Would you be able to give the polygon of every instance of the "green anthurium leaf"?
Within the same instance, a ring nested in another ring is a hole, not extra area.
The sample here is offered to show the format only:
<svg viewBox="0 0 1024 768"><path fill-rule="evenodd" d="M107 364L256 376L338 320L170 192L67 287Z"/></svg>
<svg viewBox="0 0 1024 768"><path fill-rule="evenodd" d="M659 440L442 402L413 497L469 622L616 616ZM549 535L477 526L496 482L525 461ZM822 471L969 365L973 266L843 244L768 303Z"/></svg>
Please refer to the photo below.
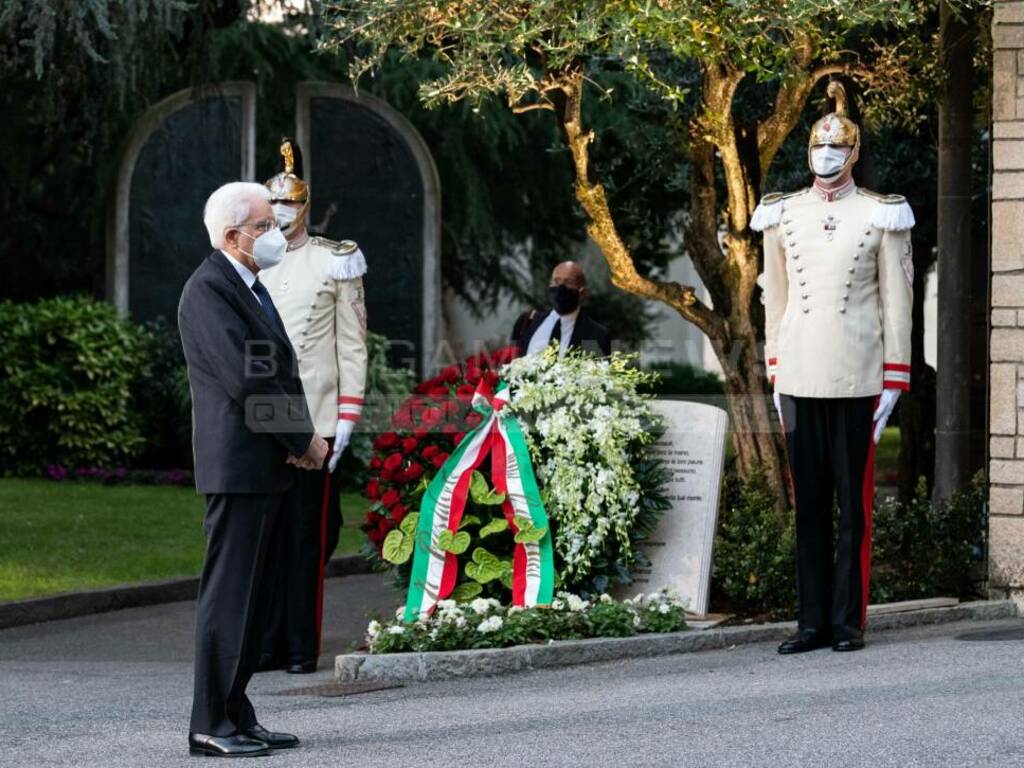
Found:
<svg viewBox="0 0 1024 768"><path fill-rule="evenodd" d="M515 535L514 539L516 543L522 543L537 542L544 538L547 533L547 527L541 528L520 529Z"/></svg>
<svg viewBox="0 0 1024 768"><path fill-rule="evenodd" d="M515 522L516 528L520 531L524 531L532 529L534 526L532 519L524 516L515 516Z"/></svg>
<svg viewBox="0 0 1024 768"><path fill-rule="evenodd" d="M462 531L455 533L449 530L443 530L438 537L438 546L443 550L457 555L465 552L471 542L471 538L468 532Z"/></svg>
<svg viewBox="0 0 1024 768"><path fill-rule="evenodd" d="M510 569L502 573L500 577L500 582L504 587L508 589L512 589L512 570Z"/></svg>
<svg viewBox="0 0 1024 768"><path fill-rule="evenodd" d="M484 475L480 471L476 470L471 474L470 489L470 497L474 503L482 503L481 500L486 498L493 493Z"/></svg>
<svg viewBox="0 0 1024 768"><path fill-rule="evenodd" d="M383 544L382 553L385 560L391 563L398 565L405 563L411 557L413 550L413 539L398 529L394 529L388 533Z"/></svg>
<svg viewBox="0 0 1024 768"><path fill-rule="evenodd" d="M459 603L469 602L481 594L483 588L481 584L474 581L470 581L458 585L450 595L450 599L454 600Z"/></svg>
<svg viewBox="0 0 1024 768"><path fill-rule="evenodd" d="M480 583L486 583L501 577L504 567L501 560L483 548L478 547L474 550L472 562L466 564L465 572L468 577Z"/></svg>
<svg viewBox="0 0 1024 768"><path fill-rule="evenodd" d="M454 533L447 528L439 533L437 541L437 546L444 551L450 551L454 537Z"/></svg>
<svg viewBox="0 0 1024 768"><path fill-rule="evenodd" d="M508 529L509 525L505 518L494 518L479 530L479 534L480 538L484 538L492 534L501 532Z"/></svg>
<svg viewBox="0 0 1024 768"><path fill-rule="evenodd" d="M468 548L471 542L471 537L469 533L465 531L460 531L455 534L450 551L454 554L459 555L464 553Z"/></svg>
<svg viewBox="0 0 1024 768"><path fill-rule="evenodd" d="M484 496L478 499L476 503L487 506L495 506L503 504L506 498L506 494L491 490Z"/></svg>
<svg viewBox="0 0 1024 768"><path fill-rule="evenodd" d="M408 536L413 536L417 528L419 517L419 513L412 513L404 517L398 528Z"/></svg>
<svg viewBox="0 0 1024 768"><path fill-rule="evenodd" d="M471 525L477 525L481 523L480 517L471 514L469 515L464 515L460 523L459 528L460 530L465 528Z"/></svg>

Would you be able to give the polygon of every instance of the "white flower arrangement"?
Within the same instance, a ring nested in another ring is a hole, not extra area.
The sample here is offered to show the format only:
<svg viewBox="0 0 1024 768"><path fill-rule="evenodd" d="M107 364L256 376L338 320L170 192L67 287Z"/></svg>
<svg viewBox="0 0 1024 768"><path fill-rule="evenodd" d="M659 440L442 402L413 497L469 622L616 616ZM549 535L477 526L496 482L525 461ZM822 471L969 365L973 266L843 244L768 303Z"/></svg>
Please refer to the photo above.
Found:
<svg viewBox="0 0 1024 768"><path fill-rule="evenodd" d="M577 584L591 573L593 564L611 552L627 569L635 560L631 538L642 490L633 466L637 447L654 442L651 426L661 423L650 405L650 397L637 393L637 385L651 377L634 367L632 357L616 354L609 358L598 358L572 350L559 359L553 346L543 352L511 361L501 372L515 393L510 407L521 421L549 516L555 521L553 542L565 581Z"/></svg>

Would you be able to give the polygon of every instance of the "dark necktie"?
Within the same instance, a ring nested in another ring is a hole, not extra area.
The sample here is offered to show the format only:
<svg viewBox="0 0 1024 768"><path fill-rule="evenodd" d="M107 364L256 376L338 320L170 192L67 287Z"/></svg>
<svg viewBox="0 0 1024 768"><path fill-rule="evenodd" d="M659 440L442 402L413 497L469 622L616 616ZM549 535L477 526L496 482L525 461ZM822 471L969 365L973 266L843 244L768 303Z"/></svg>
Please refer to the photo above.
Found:
<svg viewBox="0 0 1024 768"><path fill-rule="evenodd" d="M562 329L562 322L559 317L554 326L548 343L549 347L551 343L558 343L560 348Z"/></svg>
<svg viewBox="0 0 1024 768"><path fill-rule="evenodd" d="M275 307L269 293L264 285L257 279L251 288L258 298L262 309L277 329L283 334L287 336L286 330L282 320Z"/></svg>

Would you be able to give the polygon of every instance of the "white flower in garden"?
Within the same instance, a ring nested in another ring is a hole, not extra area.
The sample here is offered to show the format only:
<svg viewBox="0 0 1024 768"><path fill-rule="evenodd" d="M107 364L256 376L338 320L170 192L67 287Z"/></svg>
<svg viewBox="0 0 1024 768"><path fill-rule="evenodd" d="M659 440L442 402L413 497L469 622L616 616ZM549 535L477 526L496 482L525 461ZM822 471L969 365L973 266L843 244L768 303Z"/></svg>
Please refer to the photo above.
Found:
<svg viewBox="0 0 1024 768"><path fill-rule="evenodd" d="M387 633L390 635L401 635L405 633L405 627L398 625L392 625L387 628Z"/></svg>
<svg viewBox="0 0 1024 768"><path fill-rule="evenodd" d="M659 605L657 609L659 614L668 614L672 609L672 604L663 602Z"/></svg>
<svg viewBox="0 0 1024 768"><path fill-rule="evenodd" d="M398 607L395 612L395 618L398 620L403 620L405 613L405 607Z"/></svg>
<svg viewBox="0 0 1024 768"><path fill-rule="evenodd" d="M437 608L442 611L449 610L457 607L456 601L449 599L437 601Z"/></svg>
<svg viewBox="0 0 1024 768"><path fill-rule="evenodd" d="M507 613L510 615L524 611L526 607L522 606L512 605L507 609Z"/></svg>
<svg viewBox="0 0 1024 768"><path fill-rule="evenodd" d="M609 604L613 602L612 597L607 593L602 593L599 599L602 604Z"/></svg>
<svg viewBox="0 0 1024 768"><path fill-rule="evenodd" d="M470 603L470 607L477 615L485 615L490 612L491 607L491 602L484 598L476 598Z"/></svg>
<svg viewBox="0 0 1024 768"><path fill-rule="evenodd" d="M585 610L589 607L589 602L585 601L576 595L570 594L566 596L566 600L568 607L571 612L581 612Z"/></svg>
<svg viewBox="0 0 1024 768"><path fill-rule="evenodd" d="M565 609L565 601L560 598L556 598L552 600L551 607L552 609L557 611Z"/></svg>
<svg viewBox="0 0 1024 768"><path fill-rule="evenodd" d="M477 631L484 634L498 631L503 625L503 620L500 616L494 615L483 620L477 627Z"/></svg>
<svg viewBox="0 0 1024 768"><path fill-rule="evenodd" d="M377 639L380 634L381 630L381 626L379 622L373 619L369 624L367 628L367 637L372 641Z"/></svg>

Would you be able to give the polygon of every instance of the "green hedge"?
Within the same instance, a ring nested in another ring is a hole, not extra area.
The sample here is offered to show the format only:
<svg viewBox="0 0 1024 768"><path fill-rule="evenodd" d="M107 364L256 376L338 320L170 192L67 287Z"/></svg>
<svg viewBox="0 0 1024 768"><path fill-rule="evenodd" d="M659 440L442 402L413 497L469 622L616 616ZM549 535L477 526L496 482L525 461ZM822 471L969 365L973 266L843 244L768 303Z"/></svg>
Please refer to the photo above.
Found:
<svg viewBox="0 0 1024 768"><path fill-rule="evenodd" d="M711 397L724 396L724 384L721 378L716 374L690 364L664 361L647 365L647 370L657 373L659 378L656 382L643 385L644 392L660 396L694 396Z"/></svg>
<svg viewBox="0 0 1024 768"><path fill-rule="evenodd" d="M53 298L30 304L0 302L0 413L0 470L5 474L38 474L54 462L68 466L115 466L138 454L144 444L142 419L131 407L131 382L148 367L147 332L120 317L111 305L86 298Z"/></svg>
<svg viewBox="0 0 1024 768"><path fill-rule="evenodd" d="M987 515L985 479L979 474L968 490L955 494L950 504L932 505L923 478L919 483L917 497L906 505L893 498L876 501L873 523L873 556L870 603L883 603L930 597L949 596L967 599L979 597L980 567L984 557ZM776 493L762 472L743 481L731 470L726 473L714 561L714 586L718 607L741 615L783 619L794 617L796 604L795 528L793 512L780 515L775 508Z"/></svg>

